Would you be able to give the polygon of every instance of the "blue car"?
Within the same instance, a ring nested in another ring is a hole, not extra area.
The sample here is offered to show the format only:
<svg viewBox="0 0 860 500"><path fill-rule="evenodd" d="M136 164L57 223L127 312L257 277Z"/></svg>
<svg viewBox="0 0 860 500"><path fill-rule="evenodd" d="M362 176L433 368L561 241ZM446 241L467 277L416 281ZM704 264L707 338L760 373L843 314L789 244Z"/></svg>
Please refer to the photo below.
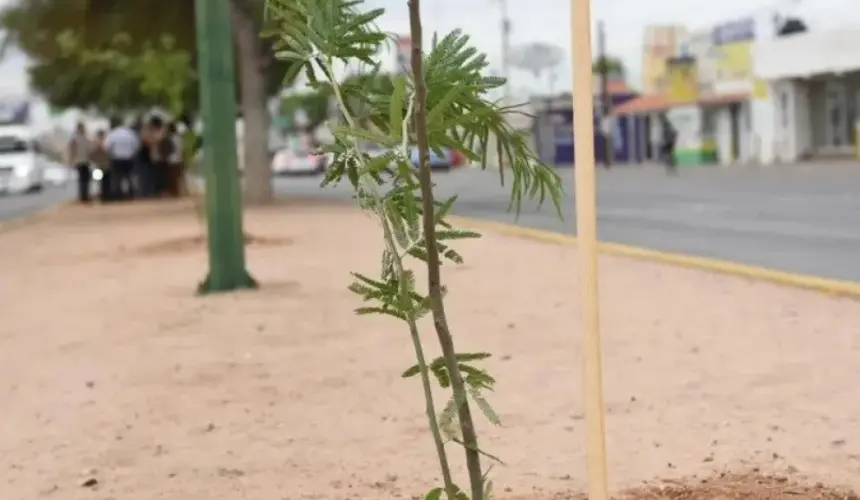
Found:
<svg viewBox="0 0 860 500"><path fill-rule="evenodd" d="M443 155L437 155L432 149L429 153L429 162L431 169L448 170L452 167L450 150L442 149ZM410 152L412 165L413 164L417 169L419 165L418 147L413 147Z"/></svg>

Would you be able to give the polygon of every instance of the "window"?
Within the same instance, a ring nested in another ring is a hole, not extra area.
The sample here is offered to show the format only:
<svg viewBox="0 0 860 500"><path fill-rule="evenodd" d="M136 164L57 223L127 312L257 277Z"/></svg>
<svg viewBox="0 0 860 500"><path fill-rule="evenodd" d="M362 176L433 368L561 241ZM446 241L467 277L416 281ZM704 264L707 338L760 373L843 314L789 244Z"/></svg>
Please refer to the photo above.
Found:
<svg viewBox="0 0 860 500"><path fill-rule="evenodd" d="M0 139L0 154L22 153L28 151L29 147L27 142L17 137L11 136L2 136Z"/></svg>

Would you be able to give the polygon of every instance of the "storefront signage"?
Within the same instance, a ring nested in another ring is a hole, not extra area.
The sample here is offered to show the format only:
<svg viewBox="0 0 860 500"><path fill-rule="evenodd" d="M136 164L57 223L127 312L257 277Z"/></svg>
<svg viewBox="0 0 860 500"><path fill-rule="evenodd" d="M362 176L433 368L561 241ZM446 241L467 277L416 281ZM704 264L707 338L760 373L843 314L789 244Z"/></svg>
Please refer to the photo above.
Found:
<svg viewBox="0 0 860 500"><path fill-rule="evenodd" d="M696 60L691 57L670 58L667 62L666 68L667 80L667 90L666 94L669 102L675 104L696 102L699 98L699 81L697 69Z"/></svg>

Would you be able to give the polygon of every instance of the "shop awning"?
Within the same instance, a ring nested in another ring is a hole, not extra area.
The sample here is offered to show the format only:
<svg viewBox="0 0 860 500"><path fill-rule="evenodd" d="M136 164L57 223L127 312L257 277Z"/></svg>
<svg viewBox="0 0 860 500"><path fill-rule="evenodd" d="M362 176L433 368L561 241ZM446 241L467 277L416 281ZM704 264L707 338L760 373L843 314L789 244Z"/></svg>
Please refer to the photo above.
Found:
<svg viewBox="0 0 860 500"><path fill-rule="evenodd" d="M625 102L615 107L612 112L616 115L632 115L662 112L675 107L695 105L702 107L716 106L746 101L751 96L747 93L732 93L725 94L705 96L696 101L688 102L670 102L666 96L662 94L643 95Z"/></svg>

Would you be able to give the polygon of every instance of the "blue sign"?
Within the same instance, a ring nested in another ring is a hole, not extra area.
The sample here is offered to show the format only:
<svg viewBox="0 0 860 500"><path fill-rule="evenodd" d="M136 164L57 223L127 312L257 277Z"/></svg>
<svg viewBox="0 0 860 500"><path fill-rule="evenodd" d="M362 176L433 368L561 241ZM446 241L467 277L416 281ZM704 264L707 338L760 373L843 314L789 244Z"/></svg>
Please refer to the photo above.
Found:
<svg viewBox="0 0 860 500"><path fill-rule="evenodd" d="M723 45L737 42L750 41L755 39L755 31L756 25L754 17L744 19L719 25L714 28L712 34L712 40L714 45Z"/></svg>

